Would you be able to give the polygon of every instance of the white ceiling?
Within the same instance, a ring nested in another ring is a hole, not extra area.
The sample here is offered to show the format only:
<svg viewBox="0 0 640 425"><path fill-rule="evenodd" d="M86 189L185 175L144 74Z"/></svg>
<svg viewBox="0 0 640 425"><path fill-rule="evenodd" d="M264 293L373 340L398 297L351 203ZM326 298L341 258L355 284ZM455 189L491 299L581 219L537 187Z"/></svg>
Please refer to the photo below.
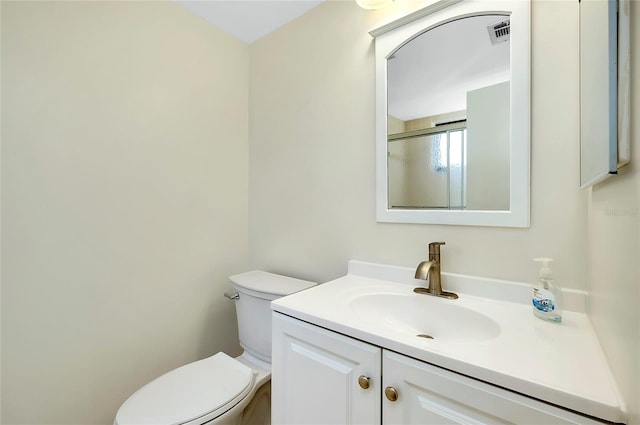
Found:
<svg viewBox="0 0 640 425"><path fill-rule="evenodd" d="M394 53L392 59L388 61L388 105L389 113L403 121L466 109L466 96L469 91L510 80L510 42L505 42L495 45L491 43L487 27L505 20L507 16L488 15L469 17L450 22L432 29L415 38Z"/></svg>
<svg viewBox="0 0 640 425"><path fill-rule="evenodd" d="M259 39L283 25L303 15L323 2L325 0L174 0L178 4L193 13L201 17L222 30L249 44Z"/></svg>

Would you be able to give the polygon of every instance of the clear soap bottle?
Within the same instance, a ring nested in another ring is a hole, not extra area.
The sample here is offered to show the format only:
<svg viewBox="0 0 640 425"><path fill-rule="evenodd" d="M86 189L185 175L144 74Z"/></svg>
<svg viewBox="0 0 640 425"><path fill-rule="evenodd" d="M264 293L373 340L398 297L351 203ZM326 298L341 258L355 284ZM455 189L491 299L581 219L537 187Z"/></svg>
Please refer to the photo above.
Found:
<svg viewBox="0 0 640 425"><path fill-rule="evenodd" d="M548 258L535 258L534 261L541 263L538 277L533 285L532 298L532 302L533 312L536 317L547 321L559 323L562 319L562 312L561 308L562 304L561 295L561 291L555 282L549 264L554 259Z"/></svg>

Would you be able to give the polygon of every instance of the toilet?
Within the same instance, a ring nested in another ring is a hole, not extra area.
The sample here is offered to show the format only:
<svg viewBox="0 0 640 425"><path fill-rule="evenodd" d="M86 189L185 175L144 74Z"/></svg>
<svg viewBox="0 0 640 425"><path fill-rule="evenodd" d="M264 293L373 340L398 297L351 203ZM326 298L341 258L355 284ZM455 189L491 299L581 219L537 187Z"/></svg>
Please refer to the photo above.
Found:
<svg viewBox="0 0 640 425"><path fill-rule="evenodd" d="M239 357L233 358L221 352L207 358L177 368L148 383L133 394L124 402L117 412L114 425L195 425L212 424L239 425L270 424L271 386L271 316L270 301L316 285L315 283L260 271L251 271L230 277L235 293L228 297L235 300L240 344L244 351Z"/></svg>

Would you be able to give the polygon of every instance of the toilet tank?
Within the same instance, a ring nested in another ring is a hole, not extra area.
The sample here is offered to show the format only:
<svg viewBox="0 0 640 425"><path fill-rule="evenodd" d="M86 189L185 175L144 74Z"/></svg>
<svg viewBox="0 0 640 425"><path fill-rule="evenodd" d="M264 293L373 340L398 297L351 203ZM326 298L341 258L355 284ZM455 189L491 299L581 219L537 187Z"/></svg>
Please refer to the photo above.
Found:
<svg viewBox="0 0 640 425"><path fill-rule="evenodd" d="M244 273L230 276L231 283L240 296L236 301L236 311L240 344L246 352L266 362L271 362L271 311L270 304L272 300L291 294L316 285L316 283L262 271L251 271Z"/></svg>

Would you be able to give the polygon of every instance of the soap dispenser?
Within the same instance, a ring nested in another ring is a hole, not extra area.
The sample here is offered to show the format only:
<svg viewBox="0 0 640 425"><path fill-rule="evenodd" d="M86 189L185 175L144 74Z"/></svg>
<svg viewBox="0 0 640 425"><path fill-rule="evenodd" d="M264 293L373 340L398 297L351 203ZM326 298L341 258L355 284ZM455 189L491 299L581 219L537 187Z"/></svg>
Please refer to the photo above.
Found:
<svg viewBox="0 0 640 425"><path fill-rule="evenodd" d="M562 304L560 289L554 281L552 272L548 264L554 260L550 258L535 258L534 261L541 263L538 277L533 285L532 298L532 302L533 312L535 316L544 320L552 322L561 322L562 316L561 304Z"/></svg>

